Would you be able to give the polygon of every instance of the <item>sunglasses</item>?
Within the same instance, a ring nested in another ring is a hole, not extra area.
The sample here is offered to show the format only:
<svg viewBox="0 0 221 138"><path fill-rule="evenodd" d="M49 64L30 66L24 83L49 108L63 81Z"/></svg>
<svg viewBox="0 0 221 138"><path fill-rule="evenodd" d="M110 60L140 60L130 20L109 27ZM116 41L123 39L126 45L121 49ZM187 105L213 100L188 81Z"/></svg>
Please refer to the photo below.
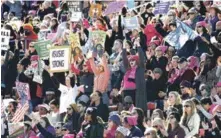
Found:
<svg viewBox="0 0 221 138"><path fill-rule="evenodd" d="M125 105L129 105L133 103L127 102L125 102Z"/></svg>
<svg viewBox="0 0 221 138"><path fill-rule="evenodd" d="M62 129L62 131L67 131L67 129Z"/></svg>
<svg viewBox="0 0 221 138"><path fill-rule="evenodd" d="M183 107L187 108L191 106L189 105L184 105Z"/></svg>
<svg viewBox="0 0 221 138"><path fill-rule="evenodd" d="M180 89L184 89L186 87L180 87Z"/></svg>
<svg viewBox="0 0 221 138"><path fill-rule="evenodd" d="M68 108L66 109L70 111L71 109L72 108Z"/></svg>
<svg viewBox="0 0 221 138"><path fill-rule="evenodd" d="M147 136L151 135L151 133L146 133L145 136Z"/></svg>

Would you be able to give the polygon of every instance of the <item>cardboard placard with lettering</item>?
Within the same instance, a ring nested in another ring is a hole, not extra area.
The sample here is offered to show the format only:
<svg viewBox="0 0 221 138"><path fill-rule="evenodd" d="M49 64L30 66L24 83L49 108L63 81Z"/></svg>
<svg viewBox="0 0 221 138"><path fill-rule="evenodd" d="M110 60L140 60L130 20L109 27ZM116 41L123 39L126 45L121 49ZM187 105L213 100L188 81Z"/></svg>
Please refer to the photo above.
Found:
<svg viewBox="0 0 221 138"><path fill-rule="evenodd" d="M70 60L71 55L71 51L69 46L59 46L51 48L49 54L50 68L50 72L64 72L69 70Z"/></svg>
<svg viewBox="0 0 221 138"><path fill-rule="evenodd" d="M8 50L9 46L10 36L10 30L2 29L1 30L1 50L6 50L4 51Z"/></svg>

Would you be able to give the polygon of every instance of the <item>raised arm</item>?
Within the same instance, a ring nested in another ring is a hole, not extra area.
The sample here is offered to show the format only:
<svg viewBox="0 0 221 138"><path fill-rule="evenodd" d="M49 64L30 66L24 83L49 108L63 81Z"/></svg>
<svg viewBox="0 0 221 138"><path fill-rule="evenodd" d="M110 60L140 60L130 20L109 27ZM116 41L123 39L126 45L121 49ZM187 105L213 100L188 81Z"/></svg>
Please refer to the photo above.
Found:
<svg viewBox="0 0 221 138"><path fill-rule="evenodd" d="M124 40L123 45L122 57L123 63L125 69L128 70L129 66L129 62L127 56L126 47L125 43L126 45L126 40Z"/></svg>
<svg viewBox="0 0 221 138"><path fill-rule="evenodd" d="M89 59L89 60L91 67L92 70L95 75L98 75L99 73L98 69L96 67L95 62L93 57Z"/></svg>

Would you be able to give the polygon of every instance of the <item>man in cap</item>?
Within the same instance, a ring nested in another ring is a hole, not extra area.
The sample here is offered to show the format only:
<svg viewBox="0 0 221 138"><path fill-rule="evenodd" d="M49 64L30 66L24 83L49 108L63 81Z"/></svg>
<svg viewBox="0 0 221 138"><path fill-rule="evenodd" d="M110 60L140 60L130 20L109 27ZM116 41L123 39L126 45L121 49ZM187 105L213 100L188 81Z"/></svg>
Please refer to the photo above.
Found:
<svg viewBox="0 0 221 138"><path fill-rule="evenodd" d="M213 36L217 39L216 40L218 39L218 35L221 31L221 21L218 21L216 24L216 30L211 33L211 36Z"/></svg>
<svg viewBox="0 0 221 138"><path fill-rule="evenodd" d="M191 98L191 90L192 86L190 82L185 80L181 82L180 85L180 90L182 95L181 99L182 97L182 100L186 100Z"/></svg>
<svg viewBox="0 0 221 138"><path fill-rule="evenodd" d="M50 102L51 101L57 97L55 97L55 93L54 89L49 89L46 91L46 95L44 101L45 104L49 104Z"/></svg>
<svg viewBox="0 0 221 138"><path fill-rule="evenodd" d="M124 98L123 105L124 107L122 108L126 111L132 111L133 106L134 107L132 98L130 97L132 96L127 96Z"/></svg>
<svg viewBox="0 0 221 138"><path fill-rule="evenodd" d="M41 104L39 105L38 106L38 112L41 118L42 117L47 116L48 112L49 114L50 108L47 104Z"/></svg>

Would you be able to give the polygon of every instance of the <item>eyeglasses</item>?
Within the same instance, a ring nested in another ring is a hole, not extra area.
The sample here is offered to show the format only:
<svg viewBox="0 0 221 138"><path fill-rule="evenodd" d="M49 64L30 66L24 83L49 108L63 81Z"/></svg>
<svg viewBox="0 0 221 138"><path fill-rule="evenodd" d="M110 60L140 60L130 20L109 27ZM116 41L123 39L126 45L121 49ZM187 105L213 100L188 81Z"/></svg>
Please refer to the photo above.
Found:
<svg viewBox="0 0 221 138"><path fill-rule="evenodd" d="M183 107L187 108L191 106L189 105L184 105Z"/></svg>

